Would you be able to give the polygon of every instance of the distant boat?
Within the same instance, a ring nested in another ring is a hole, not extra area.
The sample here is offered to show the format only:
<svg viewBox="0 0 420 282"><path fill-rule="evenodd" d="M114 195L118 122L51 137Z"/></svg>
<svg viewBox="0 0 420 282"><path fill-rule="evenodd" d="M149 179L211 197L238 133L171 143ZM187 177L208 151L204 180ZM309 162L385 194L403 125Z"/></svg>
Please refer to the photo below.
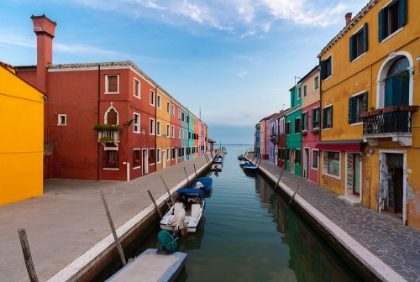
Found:
<svg viewBox="0 0 420 282"><path fill-rule="evenodd" d="M217 171L215 172L220 171L221 173L223 166L223 164L221 163L213 163L211 166L211 171Z"/></svg>
<svg viewBox="0 0 420 282"><path fill-rule="evenodd" d="M223 163L223 155L219 154L217 155L216 155L213 161L213 163Z"/></svg>
<svg viewBox="0 0 420 282"><path fill-rule="evenodd" d="M243 160L244 158L244 156L245 155L241 154L238 156L238 160Z"/></svg>
<svg viewBox="0 0 420 282"><path fill-rule="evenodd" d="M252 163L247 163L243 165L243 169L247 171L257 171L258 167L258 166Z"/></svg>
<svg viewBox="0 0 420 282"><path fill-rule="evenodd" d="M240 166L244 166L245 164L249 164L249 161L248 161L244 159L242 159L239 163Z"/></svg>

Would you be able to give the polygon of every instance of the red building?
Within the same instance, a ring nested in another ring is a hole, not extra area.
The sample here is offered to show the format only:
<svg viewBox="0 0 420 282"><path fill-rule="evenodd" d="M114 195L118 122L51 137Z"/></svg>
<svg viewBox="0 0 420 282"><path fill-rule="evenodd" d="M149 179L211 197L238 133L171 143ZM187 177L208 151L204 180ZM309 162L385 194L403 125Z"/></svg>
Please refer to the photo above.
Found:
<svg viewBox="0 0 420 282"><path fill-rule="evenodd" d="M52 61L52 41L54 37L56 23L44 16L32 16L34 31L37 37L37 66L17 66L18 75L47 94L48 99L45 103L45 141L44 178L92 179L103 180L123 180L136 178L156 170L156 146L155 129L157 88L162 88L130 61L105 63L61 64L54 65ZM174 129L178 128L179 120L174 117ZM173 148L180 147L180 141L174 143ZM178 141L177 134L172 139Z"/></svg>

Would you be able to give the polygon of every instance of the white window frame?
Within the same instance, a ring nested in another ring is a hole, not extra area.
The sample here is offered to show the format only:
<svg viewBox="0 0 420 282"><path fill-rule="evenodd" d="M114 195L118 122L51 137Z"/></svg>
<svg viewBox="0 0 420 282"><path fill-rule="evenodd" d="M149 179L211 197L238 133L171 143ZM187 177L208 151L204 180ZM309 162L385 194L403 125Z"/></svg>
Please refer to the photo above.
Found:
<svg viewBox="0 0 420 282"><path fill-rule="evenodd" d="M342 167L341 158L341 152L339 151L327 151L323 150L322 153L322 174L336 179L341 180L341 171ZM329 152L334 153L338 153L339 157L339 161L338 159L339 165L339 169L338 171L339 175L332 174L328 172L328 154ZM325 155L326 157L326 163L325 160Z"/></svg>
<svg viewBox="0 0 420 282"><path fill-rule="evenodd" d="M178 119L181 120L181 111L182 110L178 109Z"/></svg>
<svg viewBox="0 0 420 282"><path fill-rule="evenodd" d="M161 136L161 123L160 121L156 121L156 134L157 136Z"/></svg>
<svg viewBox="0 0 420 282"><path fill-rule="evenodd" d="M149 135L155 135L155 120L151 118L149 120Z"/></svg>
<svg viewBox="0 0 420 282"><path fill-rule="evenodd" d="M141 98L141 84L140 80L139 80L135 78L134 79L133 92L133 96L139 99ZM136 94L136 89L138 93L138 95L136 95ZM138 83L137 87L136 88L136 83Z"/></svg>
<svg viewBox="0 0 420 282"><path fill-rule="evenodd" d="M306 84L304 85L303 86L303 97L306 97L308 94L307 88L307 84Z"/></svg>
<svg viewBox="0 0 420 282"><path fill-rule="evenodd" d="M171 148L167 147L166 152L166 161L170 161L171 160L170 149Z"/></svg>
<svg viewBox="0 0 420 282"><path fill-rule="evenodd" d="M105 76L105 93L103 94L119 94L119 75L117 74L108 74L106 75ZM109 85L109 81L108 80L110 76L117 76L117 91L115 92L109 92L108 85Z"/></svg>
<svg viewBox="0 0 420 282"><path fill-rule="evenodd" d="M181 130L182 129L178 128L178 139L181 139Z"/></svg>
<svg viewBox="0 0 420 282"><path fill-rule="evenodd" d="M171 126L171 137L174 138L175 137L174 132L175 127L173 126Z"/></svg>
<svg viewBox="0 0 420 282"><path fill-rule="evenodd" d="M311 164L310 168L314 170L318 170L319 166L319 150L317 149L312 149L311 160ZM318 159L316 163L316 167L314 167L314 161L313 156L314 158L314 153L316 150L318 157Z"/></svg>
<svg viewBox="0 0 420 282"><path fill-rule="evenodd" d="M158 93L156 96L156 104L158 109L161 109L161 97Z"/></svg>
<svg viewBox="0 0 420 282"><path fill-rule="evenodd" d="M171 108L172 113L171 111L171 113L174 118L175 116L175 107L172 103Z"/></svg>
<svg viewBox="0 0 420 282"><path fill-rule="evenodd" d="M57 126L67 126L67 118L66 114L58 114L58 117ZM62 122L62 118L64 118L64 122Z"/></svg>
<svg viewBox="0 0 420 282"><path fill-rule="evenodd" d="M157 148L156 151L156 163L161 163L161 148Z"/></svg>
<svg viewBox="0 0 420 282"><path fill-rule="evenodd" d="M167 102L166 109L166 111L169 115L170 113L170 102Z"/></svg>
<svg viewBox="0 0 420 282"><path fill-rule="evenodd" d="M328 56L327 56L325 60L329 60L327 59L331 58L331 74L323 80L325 81L329 79L333 76L333 55L332 53Z"/></svg>
<svg viewBox="0 0 420 282"><path fill-rule="evenodd" d="M133 113L133 120L134 118L133 125L133 132L136 133L140 133L140 114L136 113ZM136 123L136 115L138 118L138 122L136 125L135 121Z"/></svg>
<svg viewBox="0 0 420 282"><path fill-rule="evenodd" d="M320 80L320 76L318 75L314 77L313 80L313 89L314 91L318 89L319 89L320 83L319 84ZM317 83L314 82L317 81ZM316 87L317 84L317 89Z"/></svg>
<svg viewBox="0 0 420 282"><path fill-rule="evenodd" d="M149 101L150 105L151 105L155 107L156 102L155 99L156 101L156 96L154 91L152 90L150 90Z"/></svg>

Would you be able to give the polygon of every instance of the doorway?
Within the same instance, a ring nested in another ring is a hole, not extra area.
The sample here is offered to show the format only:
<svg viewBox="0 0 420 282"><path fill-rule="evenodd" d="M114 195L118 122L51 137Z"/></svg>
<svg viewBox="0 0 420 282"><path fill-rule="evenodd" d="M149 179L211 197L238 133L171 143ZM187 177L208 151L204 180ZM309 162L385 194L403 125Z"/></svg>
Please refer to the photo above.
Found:
<svg viewBox="0 0 420 282"><path fill-rule="evenodd" d="M388 174L388 189L386 205L386 210L391 213L397 215L402 218L403 210L403 190L404 192L403 183L403 175L404 177L403 168L403 154L386 154L386 163Z"/></svg>
<svg viewBox="0 0 420 282"><path fill-rule="evenodd" d="M144 175L148 174L148 149L142 149L142 175Z"/></svg>

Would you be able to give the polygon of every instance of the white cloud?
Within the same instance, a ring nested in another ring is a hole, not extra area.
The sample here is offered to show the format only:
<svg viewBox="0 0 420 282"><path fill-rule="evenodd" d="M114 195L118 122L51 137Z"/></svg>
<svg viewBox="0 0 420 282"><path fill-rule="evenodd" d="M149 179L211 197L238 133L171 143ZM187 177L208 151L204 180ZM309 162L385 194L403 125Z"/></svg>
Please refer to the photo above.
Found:
<svg viewBox="0 0 420 282"><path fill-rule="evenodd" d="M113 55L111 56L119 55L120 53L108 50L98 48L84 45L67 45L56 43L52 45L54 49L55 50L67 53L78 54L85 54L106 55Z"/></svg>
<svg viewBox="0 0 420 282"><path fill-rule="evenodd" d="M16 45L26 47L35 47L35 35L33 35L33 40L28 40L28 38L27 37L19 36L14 35L16 34L11 34L4 31L5 30L0 30L0 42L3 43L10 45Z"/></svg>
<svg viewBox="0 0 420 282"><path fill-rule="evenodd" d="M245 77L247 75L248 71L244 69L242 69L237 73L236 74L237 76L243 78L241 77Z"/></svg>

